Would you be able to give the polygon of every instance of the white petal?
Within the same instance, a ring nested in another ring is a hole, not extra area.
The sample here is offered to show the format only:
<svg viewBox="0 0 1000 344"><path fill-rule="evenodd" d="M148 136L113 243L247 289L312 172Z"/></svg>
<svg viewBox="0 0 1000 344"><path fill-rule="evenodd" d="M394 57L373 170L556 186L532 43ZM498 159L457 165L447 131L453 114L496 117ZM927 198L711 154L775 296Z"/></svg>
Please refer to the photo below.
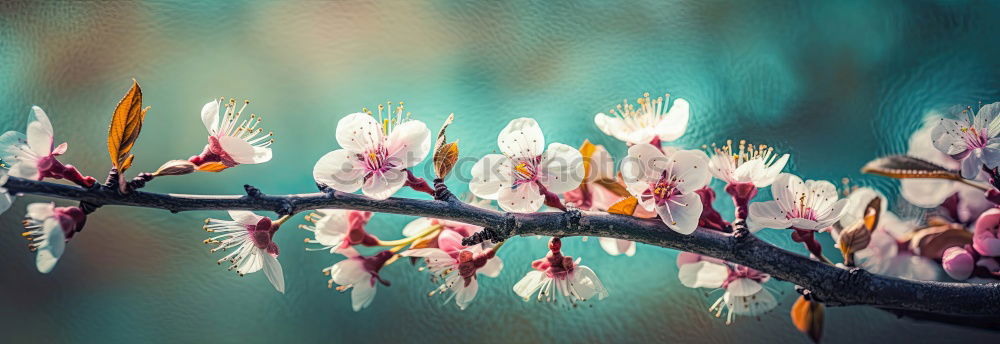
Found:
<svg viewBox="0 0 1000 344"><path fill-rule="evenodd" d="M277 259L269 254L264 250L261 249L259 253L263 258L263 269L265 274L270 282L278 292L285 293L285 286L282 268Z"/></svg>
<svg viewBox="0 0 1000 344"><path fill-rule="evenodd" d="M319 243L325 246L331 246L336 247L342 244L348 229L348 211L344 210L338 210L328 213L315 223L315 229L314 237Z"/></svg>
<svg viewBox="0 0 1000 344"><path fill-rule="evenodd" d="M264 217L253 213L249 211L239 210L229 210L228 213L231 218L235 221L241 224L246 225L255 225Z"/></svg>
<svg viewBox="0 0 1000 344"><path fill-rule="evenodd" d="M8 163L14 163L17 161L23 160L22 147L26 144L27 140L26 136L20 132L12 131L8 131L1 135L0 136L0 159L4 160Z"/></svg>
<svg viewBox="0 0 1000 344"><path fill-rule="evenodd" d="M0 214L4 213L5 211L9 209L12 204L14 200L14 197L10 195L7 191L0 187Z"/></svg>
<svg viewBox="0 0 1000 344"><path fill-rule="evenodd" d="M331 266L329 272L332 280L339 285L360 284L369 280L371 276L364 268L362 260L358 259L345 259Z"/></svg>
<svg viewBox="0 0 1000 344"><path fill-rule="evenodd" d="M636 243L632 241L610 238L599 237L598 240L601 247L609 254L613 256L617 256L623 254L627 256L633 256L636 249Z"/></svg>
<svg viewBox="0 0 1000 344"><path fill-rule="evenodd" d="M627 143L634 143L629 141L628 133L631 131L621 118L609 116L602 113L595 115L594 121L596 126L605 134ZM636 142L639 143L648 143L652 140L647 140L642 142Z"/></svg>
<svg viewBox="0 0 1000 344"><path fill-rule="evenodd" d="M43 237L41 245L37 251L36 260L36 267L40 273L50 273L63 253L65 248L65 239L64 232L56 219L50 218L43 223Z"/></svg>
<svg viewBox="0 0 1000 344"><path fill-rule="evenodd" d="M318 183L326 185L336 190L349 193L354 192L361 188L364 181L363 178L365 170L356 156L356 154L346 149L340 149L328 153L318 160L314 167L313 174L314 180Z"/></svg>
<svg viewBox="0 0 1000 344"><path fill-rule="evenodd" d="M968 146L960 132L966 123L950 119L941 118L939 124L931 131L932 140L934 147L946 154L951 155L955 155L964 152L968 150Z"/></svg>
<svg viewBox="0 0 1000 344"><path fill-rule="evenodd" d="M472 179L469 187L471 192L478 197L492 200L498 198L497 194L501 188L509 188L512 184L512 176L513 166L510 159L503 155L499 154L488 154L478 161L472 168Z"/></svg>
<svg viewBox="0 0 1000 344"><path fill-rule="evenodd" d="M784 168L787 163L789 159L789 154L784 154L769 167L768 166L763 175L754 180L754 184L759 188L768 186L772 184Z"/></svg>
<svg viewBox="0 0 1000 344"><path fill-rule="evenodd" d="M216 134L219 125L220 107L220 100L216 99L209 102L204 105L201 111L201 118L206 129L209 134L212 135Z"/></svg>
<svg viewBox="0 0 1000 344"><path fill-rule="evenodd" d="M399 168L409 168L416 165L425 159L430 150L430 133L426 126L422 121L411 120L394 127L388 138L389 161L394 163Z"/></svg>
<svg viewBox="0 0 1000 344"><path fill-rule="evenodd" d="M546 281L547 277L545 273L537 270L530 270L523 278L517 282L513 288L513 290L518 296L522 297L525 301L529 301L532 296L542 285Z"/></svg>
<svg viewBox="0 0 1000 344"><path fill-rule="evenodd" d="M365 281L353 285L351 294L352 298L352 307L354 311L358 311L369 306L374 299L376 292L376 287L369 281Z"/></svg>
<svg viewBox="0 0 1000 344"><path fill-rule="evenodd" d="M975 179L978 174L980 173L983 162L981 158L981 151L977 149L972 152L969 156L962 160L961 167L961 174L963 178L968 179Z"/></svg>
<svg viewBox="0 0 1000 344"><path fill-rule="evenodd" d="M405 173L400 170L391 169L381 173L374 173L365 180L362 186L362 192L367 196L377 200L385 199L391 196L401 188L405 184L407 177Z"/></svg>
<svg viewBox="0 0 1000 344"><path fill-rule="evenodd" d="M727 292L734 296L749 296L755 294L760 291L763 287L761 284L753 280L745 278L740 278L734 280L730 282L726 288Z"/></svg>
<svg viewBox="0 0 1000 344"><path fill-rule="evenodd" d="M678 278L684 286L691 288L720 288L728 276L729 272L728 268L723 265L704 261L700 261L695 263L685 264L679 267Z"/></svg>
<svg viewBox="0 0 1000 344"><path fill-rule="evenodd" d="M48 133L40 122L32 122L28 124L27 133L27 143L33 153L42 157L47 156L51 153L54 139L50 130Z"/></svg>
<svg viewBox="0 0 1000 344"><path fill-rule="evenodd" d="M508 156L515 157L533 158L539 156L543 153L545 146L544 136L540 128L535 120L531 118L519 118L511 121L500 133L498 137L498 145L503 153Z"/></svg>
<svg viewBox="0 0 1000 344"><path fill-rule="evenodd" d="M432 221L430 218L422 217L408 223L402 230L402 235L409 237L416 235L428 228L432 225Z"/></svg>
<svg viewBox="0 0 1000 344"><path fill-rule="evenodd" d="M256 153L253 146L246 141L232 136L222 136L219 140L221 148L235 161L242 164L252 164Z"/></svg>
<svg viewBox="0 0 1000 344"><path fill-rule="evenodd" d="M11 176L33 180L41 180L41 175L39 170L37 166L37 161L30 159L24 159L12 165L7 173Z"/></svg>
<svg viewBox="0 0 1000 344"><path fill-rule="evenodd" d="M614 161L609 152L601 145L596 145L596 150L591 154L589 166L590 166L589 177L591 181L603 179L615 179L616 177L614 169L615 169Z"/></svg>
<svg viewBox="0 0 1000 344"><path fill-rule="evenodd" d="M497 199L499 204L502 209L509 212L528 213L534 212L541 208L544 203L544 196L540 194L538 186L534 183L527 183L514 187L503 187L499 190Z"/></svg>
<svg viewBox="0 0 1000 344"><path fill-rule="evenodd" d="M677 98L673 102L669 110L657 125L655 131L660 140L667 142L676 140L685 133L689 120L690 106L688 102L681 98Z"/></svg>
<svg viewBox="0 0 1000 344"><path fill-rule="evenodd" d="M678 180L677 189L682 193L692 192L705 186L711 177L709 170L707 156L703 151L687 150L677 152L669 157L671 163L670 174Z"/></svg>
<svg viewBox="0 0 1000 344"><path fill-rule="evenodd" d="M703 210L703 206L699 195L695 193L690 193L672 197L664 205L656 207L656 211L660 216L662 220L668 227L677 232L683 234L692 234L697 228L698 222Z"/></svg>
<svg viewBox="0 0 1000 344"><path fill-rule="evenodd" d="M370 115L366 113L355 113L347 116L338 121L336 132L336 138L338 143L342 148L355 153L366 153L381 144L384 136L381 124Z"/></svg>
<svg viewBox="0 0 1000 344"><path fill-rule="evenodd" d="M43 221L50 218L54 217L54 210L55 206L54 203L32 203L27 206L27 212L26 216L34 220Z"/></svg>
<svg viewBox="0 0 1000 344"><path fill-rule="evenodd" d="M621 172L622 176L627 188L634 196L638 197L649 188L650 184L659 180L663 172L667 167L668 160L660 150L648 143L637 144L629 148L627 157L622 161Z"/></svg>
<svg viewBox="0 0 1000 344"><path fill-rule="evenodd" d="M783 173L778 175L775 181L771 187L771 192L774 199L781 208L787 211L795 208L799 197L809 191L802 179L795 175L788 173Z"/></svg>
<svg viewBox="0 0 1000 344"><path fill-rule="evenodd" d="M584 178L585 172L583 166L583 158L579 150L564 144L558 143L552 143L545 152L539 166L539 181L546 186L547 190L554 193L559 194L573 190L579 187Z"/></svg>
<svg viewBox="0 0 1000 344"><path fill-rule="evenodd" d="M37 270L41 273L47 273L51 272L58 261L59 257L54 255L51 250L45 249L38 249L36 257L36 266Z"/></svg>
<svg viewBox="0 0 1000 344"><path fill-rule="evenodd" d="M474 278L468 286L460 285L456 286L458 289L455 296L456 303L459 307L462 310L466 309L476 296L478 289L478 281ZM456 283L464 283L464 281L460 280Z"/></svg>
<svg viewBox="0 0 1000 344"><path fill-rule="evenodd" d="M769 201L765 202L755 202L750 204L748 220L748 226L752 233L764 228L785 229L791 226L791 222L787 218L787 214L779 205L778 201Z"/></svg>
<svg viewBox="0 0 1000 344"><path fill-rule="evenodd" d="M29 115L29 121L26 133L28 145L34 153L40 156L47 156L51 151L53 146L54 134L53 128L45 112L39 106L33 106L31 115Z"/></svg>
<svg viewBox="0 0 1000 344"><path fill-rule="evenodd" d="M574 276L574 284L580 297L583 299L590 299L595 295L597 295L599 300L603 299L608 296L608 291L595 273L589 267L580 265L576 269Z"/></svg>
<svg viewBox="0 0 1000 344"><path fill-rule="evenodd" d="M900 179L900 192L903 198L908 202L916 206L924 208L933 208L938 206L946 199L955 193L954 182L949 180L927 179Z"/></svg>
<svg viewBox="0 0 1000 344"><path fill-rule="evenodd" d="M765 313L773 308L777 305L777 301L771 292L762 289L755 294L750 296L736 296L729 292L725 293L723 298L732 312L739 315L746 316L756 316Z"/></svg>
<svg viewBox="0 0 1000 344"><path fill-rule="evenodd" d="M500 257L496 257L488 259L484 266L478 270L478 273L484 275L488 277L494 278L498 277L503 268L503 263Z"/></svg>

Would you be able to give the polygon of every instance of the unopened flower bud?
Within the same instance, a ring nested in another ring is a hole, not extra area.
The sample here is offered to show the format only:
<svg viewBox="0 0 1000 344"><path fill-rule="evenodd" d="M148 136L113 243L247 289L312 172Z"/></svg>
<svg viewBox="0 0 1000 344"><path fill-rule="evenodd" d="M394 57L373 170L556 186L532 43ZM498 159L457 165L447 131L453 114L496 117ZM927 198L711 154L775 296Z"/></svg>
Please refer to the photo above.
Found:
<svg viewBox="0 0 1000 344"><path fill-rule="evenodd" d="M957 280L967 280L971 275L974 268L974 261L972 256L968 251L963 248L955 246L945 250L942 259L943 268L950 277Z"/></svg>
<svg viewBox="0 0 1000 344"><path fill-rule="evenodd" d="M154 174L154 176L162 176L183 175L192 173L196 170L196 166L189 161L183 160L172 160L163 164Z"/></svg>

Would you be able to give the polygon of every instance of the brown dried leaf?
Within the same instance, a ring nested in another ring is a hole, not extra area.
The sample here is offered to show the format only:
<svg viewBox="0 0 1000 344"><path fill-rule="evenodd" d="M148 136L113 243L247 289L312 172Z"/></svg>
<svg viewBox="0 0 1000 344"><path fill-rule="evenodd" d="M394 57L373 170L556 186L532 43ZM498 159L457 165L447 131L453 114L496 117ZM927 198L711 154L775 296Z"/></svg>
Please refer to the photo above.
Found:
<svg viewBox="0 0 1000 344"><path fill-rule="evenodd" d="M625 187L620 182L608 179L601 179L594 182L597 184L612 192L616 195L620 197L627 197L631 195Z"/></svg>
<svg viewBox="0 0 1000 344"><path fill-rule="evenodd" d="M881 197L874 197L867 205L865 209L865 214L862 220L851 226L840 231L838 239L838 245L844 258L846 266L854 266L854 253L866 248L870 243L872 233L877 227L881 214Z"/></svg>
<svg viewBox="0 0 1000 344"><path fill-rule="evenodd" d="M910 247L916 253L922 256L933 259L941 259L944 252L948 248L956 246L961 247L972 243L973 234L960 226L952 224L952 225L928 227L920 230L914 234L910 241Z"/></svg>
<svg viewBox="0 0 1000 344"><path fill-rule="evenodd" d="M794 304L790 313L792 322L799 331L807 335L814 343L818 343L821 339L824 322L824 306L817 302L806 300L804 296L800 296Z"/></svg>
<svg viewBox="0 0 1000 344"><path fill-rule="evenodd" d="M149 107L142 108L142 95L141 88L133 78L133 86L121 100L114 111L108 134L108 151L113 165L121 175L132 165L133 156L130 152L140 134L143 121Z"/></svg>
<svg viewBox="0 0 1000 344"><path fill-rule="evenodd" d="M881 215L881 201L882 201L880 197L875 197L867 204L864 215L863 219L863 223L865 227L868 231L874 231L877 227L879 223Z"/></svg>
<svg viewBox="0 0 1000 344"><path fill-rule="evenodd" d="M939 179L962 180L961 176L957 172L949 170L943 167L925 160L905 155L891 155L871 161L860 170L864 173L870 173L895 178L930 178Z"/></svg>
<svg viewBox="0 0 1000 344"><path fill-rule="evenodd" d="M638 201L635 197L629 196L617 202L609 208L607 212L613 214L619 214L632 216L634 213L638 204Z"/></svg>
<svg viewBox="0 0 1000 344"><path fill-rule="evenodd" d="M458 149L458 140L448 143L446 137L446 128L454 121L454 114L450 114L439 131L435 144L433 159L435 173L438 178L443 179L449 174L454 167L457 161L459 152Z"/></svg>
<svg viewBox="0 0 1000 344"><path fill-rule="evenodd" d="M583 181L589 180L591 164L591 158L596 150L597 150L597 146L593 144L588 140L585 140L580 147L579 150L583 158L583 163L585 174Z"/></svg>

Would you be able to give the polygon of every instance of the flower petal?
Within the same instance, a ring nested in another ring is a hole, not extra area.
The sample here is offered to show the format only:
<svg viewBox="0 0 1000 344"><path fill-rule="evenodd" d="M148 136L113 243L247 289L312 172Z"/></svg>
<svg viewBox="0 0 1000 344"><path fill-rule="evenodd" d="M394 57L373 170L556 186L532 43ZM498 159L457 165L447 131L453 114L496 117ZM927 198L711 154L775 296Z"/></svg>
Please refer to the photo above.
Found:
<svg viewBox="0 0 1000 344"><path fill-rule="evenodd" d="M236 162L241 164L248 163L252 164L255 154L254 147L244 140L231 136L222 136L219 140L222 149Z"/></svg>
<svg viewBox="0 0 1000 344"><path fill-rule="evenodd" d="M580 186L585 176L585 172L583 166L583 159L581 153L576 149L567 145L559 143L552 143L545 152L540 163L538 180L546 187L548 191L559 194L573 190Z"/></svg>
<svg viewBox="0 0 1000 344"><path fill-rule="evenodd" d="M621 172L622 176L627 188L634 196L638 197L649 188L651 184L659 180L663 172L667 167L668 158L661 151L651 144L644 143L634 145L629 148L627 157L622 161Z"/></svg>
<svg viewBox="0 0 1000 344"><path fill-rule="evenodd" d="M610 238L600 237L598 240L600 245L605 251L607 253L613 256L617 256L623 254L630 257L634 255L636 250L636 243L632 241Z"/></svg>
<svg viewBox="0 0 1000 344"><path fill-rule="evenodd" d="M504 265L500 257L495 257L488 259L484 266L477 271L480 274L484 275L488 277L494 278L498 277L502 270Z"/></svg>
<svg viewBox="0 0 1000 344"><path fill-rule="evenodd" d="M369 306L373 301L376 294L376 287L370 281L365 281L353 285L351 294L352 300L352 307L354 311L358 311Z"/></svg>
<svg viewBox="0 0 1000 344"><path fill-rule="evenodd" d="M777 201L768 201L766 202L755 202L750 204L748 220L748 227L751 232L756 232L764 228L785 229L791 227L791 222L787 217L787 213L781 207Z"/></svg>
<svg viewBox="0 0 1000 344"><path fill-rule="evenodd" d="M462 284L462 281L458 281L457 285L453 287L458 289L455 294L456 303L459 307L462 310L466 309L476 296L478 289L478 281L474 279L466 286Z"/></svg>
<svg viewBox="0 0 1000 344"><path fill-rule="evenodd" d="M382 125L370 115L366 113L355 113L346 116L338 121L336 132L336 139L341 148L348 150L355 153L365 153L373 149L382 143L383 137L383 132Z"/></svg>
<svg viewBox="0 0 1000 344"><path fill-rule="evenodd" d="M282 268L277 259L263 250L260 250L259 254L263 257L263 269L265 274L270 282L278 292L285 293L285 286Z"/></svg>
<svg viewBox="0 0 1000 344"><path fill-rule="evenodd" d="M703 151L691 150L684 150L677 152L669 157L671 162L670 169L670 175L677 179L677 183L676 188L682 193L688 193L703 188L712 177L709 171L707 155Z"/></svg>
<svg viewBox="0 0 1000 344"><path fill-rule="evenodd" d="M28 145L34 153L40 156L45 156L49 155L53 147L54 133L53 128L45 112L39 106L33 106L31 115L29 115L29 122L26 133Z"/></svg>
<svg viewBox="0 0 1000 344"><path fill-rule="evenodd" d="M405 184L407 177L405 173L400 170L390 169L380 173L374 173L364 180L362 187L363 194L374 199L380 200L385 199L391 196L401 188Z"/></svg>
<svg viewBox="0 0 1000 344"><path fill-rule="evenodd" d="M216 99L209 102L204 105L201 111L201 118L209 135L215 135L218 131L220 112L220 100Z"/></svg>
<svg viewBox="0 0 1000 344"><path fill-rule="evenodd" d="M501 187L497 195L498 203L502 209L509 212L528 213L534 212L541 208L544 202L544 196L540 194L538 186L534 183L528 183L513 187Z"/></svg>
<svg viewBox="0 0 1000 344"><path fill-rule="evenodd" d="M513 166L511 160L505 156L500 154L488 154L478 161L472 168L472 179L469 187L471 192L478 197L491 200L497 199L499 190L503 188L509 188L512 184L512 176Z"/></svg>
<svg viewBox="0 0 1000 344"><path fill-rule="evenodd" d="M546 281L547 277L543 272L536 270L530 270L523 278L517 282L513 288L513 290L518 296L522 297L525 301L529 301L532 296L542 285Z"/></svg>
<svg viewBox="0 0 1000 344"><path fill-rule="evenodd" d="M326 185L336 190L349 193L354 192L361 188L365 171L359 160L357 159L356 154L346 149L340 149L328 153L318 160L314 167L313 174L314 180L318 183Z"/></svg>
<svg viewBox="0 0 1000 344"><path fill-rule="evenodd" d="M662 220L668 227L677 232L683 234L691 234L697 229L697 225L703 209L700 196L695 193L690 193L672 197L663 205L656 207L656 211L660 216Z"/></svg>
<svg viewBox="0 0 1000 344"><path fill-rule="evenodd" d="M245 225L255 225L264 217L249 211L239 210L229 210L228 213L231 218L238 223Z"/></svg>
<svg viewBox="0 0 1000 344"><path fill-rule="evenodd" d="M543 153L545 146L544 136L540 128L535 120L531 118L519 118L511 121L500 133L498 137L498 145L503 153L508 156L522 158L533 158L539 156Z"/></svg>
<svg viewBox="0 0 1000 344"><path fill-rule="evenodd" d="M655 131L660 140L666 142L673 141L681 137L685 132L689 121L690 105L687 101L681 98L676 98L668 111L663 117L657 125Z"/></svg>
<svg viewBox="0 0 1000 344"><path fill-rule="evenodd" d="M948 155L957 155L966 152L969 148L964 138L961 134L961 130L967 125L968 122L958 121L951 119L941 118L938 124L931 133L933 144L935 148Z"/></svg>
<svg viewBox="0 0 1000 344"><path fill-rule="evenodd" d="M753 280L746 278L739 278L730 282L726 288L727 292L734 296L740 297L741 296L749 296L755 294L764 288L760 283Z"/></svg>
<svg viewBox="0 0 1000 344"><path fill-rule="evenodd" d="M609 293L601 281L593 270L586 266L581 265L576 268L577 270L574 275L575 285L580 297L585 300L590 299L595 295L601 300L607 297Z"/></svg>
<svg viewBox="0 0 1000 344"><path fill-rule="evenodd" d="M409 168L418 164L425 159L430 150L430 133L423 121L409 120L395 127L389 135L387 145L389 154L387 159L399 168Z"/></svg>
<svg viewBox="0 0 1000 344"><path fill-rule="evenodd" d="M426 217L422 217L414 220L407 224L402 230L402 235L409 237L416 235L433 225L432 224L432 220Z"/></svg>
<svg viewBox="0 0 1000 344"><path fill-rule="evenodd" d="M681 265L679 268L678 277L683 285L690 288L720 288L728 276L729 270L726 266L705 261L699 261L699 262Z"/></svg>

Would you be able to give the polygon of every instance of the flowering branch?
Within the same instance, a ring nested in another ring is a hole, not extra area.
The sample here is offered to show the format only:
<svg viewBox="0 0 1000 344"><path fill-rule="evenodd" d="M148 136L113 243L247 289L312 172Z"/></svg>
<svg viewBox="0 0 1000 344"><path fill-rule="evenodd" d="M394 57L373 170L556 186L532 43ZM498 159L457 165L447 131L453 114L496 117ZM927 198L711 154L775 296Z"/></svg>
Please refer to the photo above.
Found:
<svg viewBox="0 0 1000 344"><path fill-rule="evenodd" d="M81 201L98 206L117 205L162 209L174 212L198 210L261 210L286 215L313 209L348 209L440 218L486 227L485 233L468 240L491 238L496 242L511 236L545 235L558 237L573 236L595 236L637 241L657 246L702 254L754 268L808 289L814 299L831 306L870 305L908 314L937 314L993 320L1000 317L1000 284L972 284L906 280L872 274L860 269L847 270L818 262L767 243L748 233L744 222L736 222L734 235L700 228L688 236L671 230L660 220L574 210L568 212L523 214L499 212L463 203L450 196L447 201L394 198L375 200L364 196L336 191L317 193L285 195L266 195L250 185L246 185L247 195L187 195L154 193L139 191L123 194L116 189L98 185L88 188L10 177L4 187L11 193L34 194Z"/></svg>

